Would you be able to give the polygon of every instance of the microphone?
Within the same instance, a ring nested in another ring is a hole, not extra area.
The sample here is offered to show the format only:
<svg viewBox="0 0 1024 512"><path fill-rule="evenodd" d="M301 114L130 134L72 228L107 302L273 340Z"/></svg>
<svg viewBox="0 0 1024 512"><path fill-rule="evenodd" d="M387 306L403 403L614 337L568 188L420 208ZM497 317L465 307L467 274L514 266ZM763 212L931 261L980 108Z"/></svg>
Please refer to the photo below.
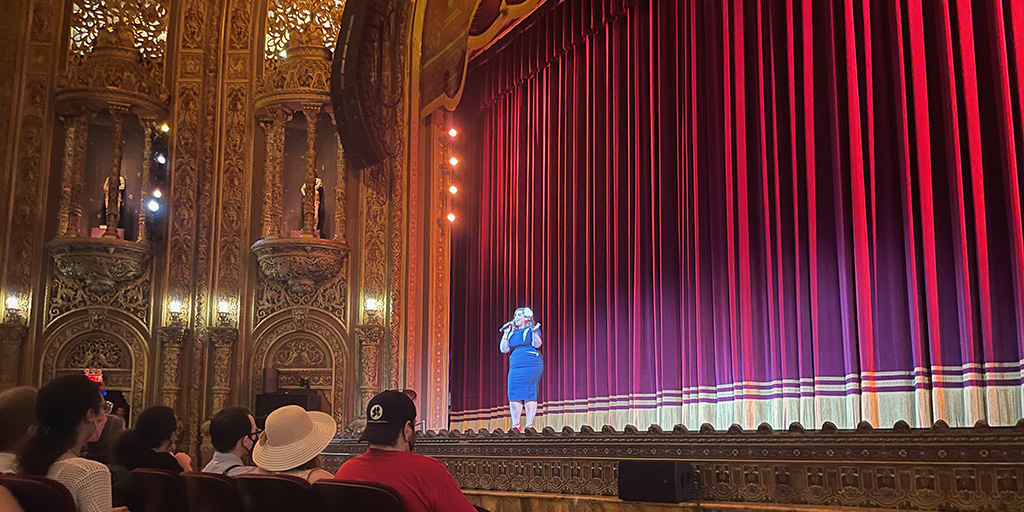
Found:
<svg viewBox="0 0 1024 512"><path fill-rule="evenodd" d="M503 333L504 332L506 328L514 326L512 321L508 321L499 328L499 333Z"/></svg>

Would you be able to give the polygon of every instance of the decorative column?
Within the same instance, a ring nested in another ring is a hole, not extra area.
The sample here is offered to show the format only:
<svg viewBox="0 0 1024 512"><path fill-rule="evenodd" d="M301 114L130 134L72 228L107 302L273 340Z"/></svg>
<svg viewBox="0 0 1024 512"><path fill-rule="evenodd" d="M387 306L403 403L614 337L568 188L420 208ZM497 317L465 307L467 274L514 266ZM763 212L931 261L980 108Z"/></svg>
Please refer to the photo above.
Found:
<svg viewBox="0 0 1024 512"><path fill-rule="evenodd" d="M359 417L365 414L365 409L372 397L380 391L380 352L384 331L381 325L362 324L355 327L355 331L358 337L360 350L361 370L359 386L361 401L356 412Z"/></svg>
<svg viewBox="0 0 1024 512"><path fill-rule="evenodd" d="M141 203L142 207L139 208L137 242L145 245L149 245L148 234L148 230L146 220L146 202L149 192L152 161L151 155L152 149L152 143L151 139L156 123L156 118L150 114L146 116L140 116L140 120L144 133L143 160L141 180Z"/></svg>
<svg viewBox="0 0 1024 512"><path fill-rule="evenodd" d="M79 222L81 215L81 207L80 203L82 175L84 164L89 118L93 115L93 111L85 108L75 108L60 117L65 127L65 139L63 161L62 184L59 212L58 236L79 236Z"/></svg>
<svg viewBox="0 0 1024 512"><path fill-rule="evenodd" d="M306 136L307 140L305 186L306 193L304 197L302 213L303 219L303 238L314 237L315 224L314 219L315 215L316 179L316 151L315 147L317 134L317 123L322 104L305 104L302 109L306 118L307 130Z"/></svg>
<svg viewBox="0 0 1024 512"><path fill-rule="evenodd" d="M113 141L111 170L107 193L106 229L103 238L117 238L120 212L120 182L123 153L123 129L124 119L129 107L121 105L111 105L109 110L113 121L112 136Z"/></svg>
<svg viewBox="0 0 1024 512"><path fill-rule="evenodd" d="M233 357L234 347L237 343L239 333L237 328L228 326L209 327L209 339L214 351L212 396L214 413L223 409L228 403L231 390L231 378L233 366Z"/></svg>
<svg viewBox="0 0 1024 512"><path fill-rule="evenodd" d="M337 146L337 154L336 165L337 179L335 191L336 200L334 225L335 227L333 238L334 240L342 243L346 243L347 233L347 218L345 206L346 198L346 165L344 149L340 139L340 133L335 129L335 135ZM336 119L333 113L330 113L331 119L336 127Z"/></svg>
<svg viewBox="0 0 1024 512"><path fill-rule="evenodd" d="M20 351L27 337L28 327L24 319L18 314L9 314L0 326L0 391L12 387L17 383L18 367L20 360Z"/></svg>
<svg viewBox="0 0 1024 512"><path fill-rule="evenodd" d="M265 180L264 213L262 223L262 238L280 238L282 233L282 208L281 203L283 196L282 171L285 136L285 126L292 117L293 113L289 110L280 106L272 106L267 108L267 115L261 119L260 123L266 134L265 153Z"/></svg>
<svg viewBox="0 0 1024 512"><path fill-rule="evenodd" d="M158 332L162 350L162 365L163 371L161 393L161 403L176 410L180 416L181 412L178 407L181 397L181 383L180 368L182 348L188 334L188 329L180 325L173 325L160 328Z"/></svg>

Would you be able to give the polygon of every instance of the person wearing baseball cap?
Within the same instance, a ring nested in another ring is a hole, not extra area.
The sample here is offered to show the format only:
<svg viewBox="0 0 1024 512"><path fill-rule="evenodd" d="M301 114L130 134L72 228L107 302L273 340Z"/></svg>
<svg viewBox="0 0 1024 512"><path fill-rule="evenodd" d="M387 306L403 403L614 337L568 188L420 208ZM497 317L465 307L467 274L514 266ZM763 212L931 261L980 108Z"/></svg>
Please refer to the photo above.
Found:
<svg viewBox="0 0 1024 512"><path fill-rule="evenodd" d="M391 487L401 496L408 512L473 512L477 510L465 496L443 462L435 458L412 453L415 442L416 406L407 395L399 391L384 391L373 397L367 405L366 426L359 439L369 443L368 451L345 462L336 473L335 478L341 480L382 484Z"/></svg>

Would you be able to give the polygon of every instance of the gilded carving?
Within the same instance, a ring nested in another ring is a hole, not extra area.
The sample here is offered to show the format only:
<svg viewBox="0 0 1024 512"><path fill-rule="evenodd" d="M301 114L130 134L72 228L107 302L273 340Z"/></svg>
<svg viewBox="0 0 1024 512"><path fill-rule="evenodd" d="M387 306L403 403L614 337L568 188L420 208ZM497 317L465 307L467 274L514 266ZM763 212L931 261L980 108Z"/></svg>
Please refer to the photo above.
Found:
<svg viewBox="0 0 1024 512"><path fill-rule="evenodd" d="M28 333L28 326L23 323L6 322L0 323L0 390L6 389L15 385L17 381L21 352L21 348L25 341Z"/></svg>
<svg viewBox="0 0 1024 512"><path fill-rule="evenodd" d="M288 361L291 351L299 350L288 344L302 340L312 345L319 345L325 364L320 367L314 367L313 375L319 375L316 386L331 386L329 397L334 417L343 424L347 417L346 381L350 350L347 343L347 336L320 313L310 311L303 322L304 326L300 330L292 319L292 311L284 310L267 321L267 326L257 330L252 350L251 365L249 369L251 398L255 400L255 393L262 388L261 384L263 368L274 366L279 352L283 349L286 355L281 357ZM307 367L287 368L293 372ZM293 380L289 385L297 385L297 380ZM301 359L296 355L295 362ZM281 375L284 384L285 375Z"/></svg>
<svg viewBox="0 0 1024 512"><path fill-rule="evenodd" d="M168 326L159 328L160 342L162 346L162 366L163 370L161 392L162 404L172 408L181 413L179 406L181 397L181 376L180 365L182 361L182 349L188 334L188 330L177 326Z"/></svg>
<svg viewBox="0 0 1024 512"><path fill-rule="evenodd" d="M356 327L356 332L358 336L360 352L360 365L361 369L360 380L360 394L361 398L360 411L367 405L372 397L381 390L380 370L381 366L380 354L384 331L382 327L374 325L361 325Z"/></svg>
<svg viewBox="0 0 1024 512"><path fill-rule="evenodd" d="M314 42L333 52L344 8L345 2L334 0L269 0L266 21L265 58L272 62L282 57L281 53L295 32L312 28L317 29L317 37Z"/></svg>
<svg viewBox="0 0 1024 512"><path fill-rule="evenodd" d="M214 351L212 397L213 411L219 411L227 405L232 387L232 372L234 356L234 348L237 343L239 334L237 329L229 327L209 327L210 342Z"/></svg>
<svg viewBox="0 0 1024 512"><path fill-rule="evenodd" d="M302 297L312 294L327 281L339 275L347 256L348 249L345 245L331 239L305 238L295 239L280 238L259 240L253 244L252 251L256 256L260 269L265 276L287 286L290 293Z"/></svg>
<svg viewBox="0 0 1024 512"><path fill-rule="evenodd" d="M80 59L86 56L93 48L98 37L112 25L121 23L129 27L134 40L134 46L157 72L162 69L168 30L167 16L169 0L118 1L88 0L73 0L71 9L70 50L69 54L72 59Z"/></svg>
<svg viewBox="0 0 1024 512"><path fill-rule="evenodd" d="M334 276L329 278L323 283L310 293L301 295L290 293L287 288L261 275L256 283L254 325L259 325L278 312L295 307L314 308L328 313L333 317L346 329L348 325L349 290L348 283L348 255L342 257L339 267Z"/></svg>
<svg viewBox="0 0 1024 512"><path fill-rule="evenodd" d="M321 367L327 364L328 357L319 344L309 339L300 338L294 339L286 343L282 343L280 347L276 349L272 359L274 368L283 368Z"/></svg>
<svg viewBox="0 0 1024 512"><path fill-rule="evenodd" d="M261 120L261 125L265 132L266 146L265 152L264 205L264 212L262 222L262 228L263 238L273 238L280 237L282 233L282 218L281 199L283 195L282 174L285 133L285 127L293 114L290 110L284 107L273 105L265 109L265 113Z"/></svg>
<svg viewBox="0 0 1024 512"><path fill-rule="evenodd" d="M110 294L148 273L151 250L147 245L111 238L60 237L53 240L46 244L55 262L57 269L62 276L91 295L103 295ZM116 225L116 213L108 216L108 221L113 217ZM117 187L111 187L115 192Z"/></svg>
<svg viewBox="0 0 1024 512"><path fill-rule="evenodd" d="M149 362L147 337L141 325L117 312L101 308L94 308L89 310L77 311L64 317L47 328L43 335L44 343L41 368L40 383L45 382L60 374L97 366L111 370L107 385L120 388L125 391L135 417L144 408Z"/></svg>

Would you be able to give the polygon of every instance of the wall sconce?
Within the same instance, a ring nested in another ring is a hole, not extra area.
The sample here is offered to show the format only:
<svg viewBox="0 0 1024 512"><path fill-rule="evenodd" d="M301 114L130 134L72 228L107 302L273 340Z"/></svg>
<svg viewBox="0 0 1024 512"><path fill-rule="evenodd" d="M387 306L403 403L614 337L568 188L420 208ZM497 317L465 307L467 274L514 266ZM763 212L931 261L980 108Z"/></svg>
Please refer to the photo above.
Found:
<svg viewBox="0 0 1024 512"><path fill-rule="evenodd" d="M381 323L381 316L382 304L378 299L371 297L366 299L364 306L364 323L369 324L377 325Z"/></svg>
<svg viewBox="0 0 1024 512"><path fill-rule="evenodd" d="M170 323L173 325L182 325L182 304L180 300L172 300L168 306L168 312L170 316Z"/></svg>
<svg viewBox="0 0 1024 512"><path fill-rule="evenodd" d="M218 325L222 327L233 327L233 309L232 304L229 300L223 299L218 302L218 308L217 312L218 318Z"/></svg>
<svg viewBox="0 0 1024 512"><path fill-rule="evenodd" d="M6 298L5 305L6 313L4 319L4 323L19 324L24 321L22 314L21 302L19 298L16 294L11 294Z"/></svg>

